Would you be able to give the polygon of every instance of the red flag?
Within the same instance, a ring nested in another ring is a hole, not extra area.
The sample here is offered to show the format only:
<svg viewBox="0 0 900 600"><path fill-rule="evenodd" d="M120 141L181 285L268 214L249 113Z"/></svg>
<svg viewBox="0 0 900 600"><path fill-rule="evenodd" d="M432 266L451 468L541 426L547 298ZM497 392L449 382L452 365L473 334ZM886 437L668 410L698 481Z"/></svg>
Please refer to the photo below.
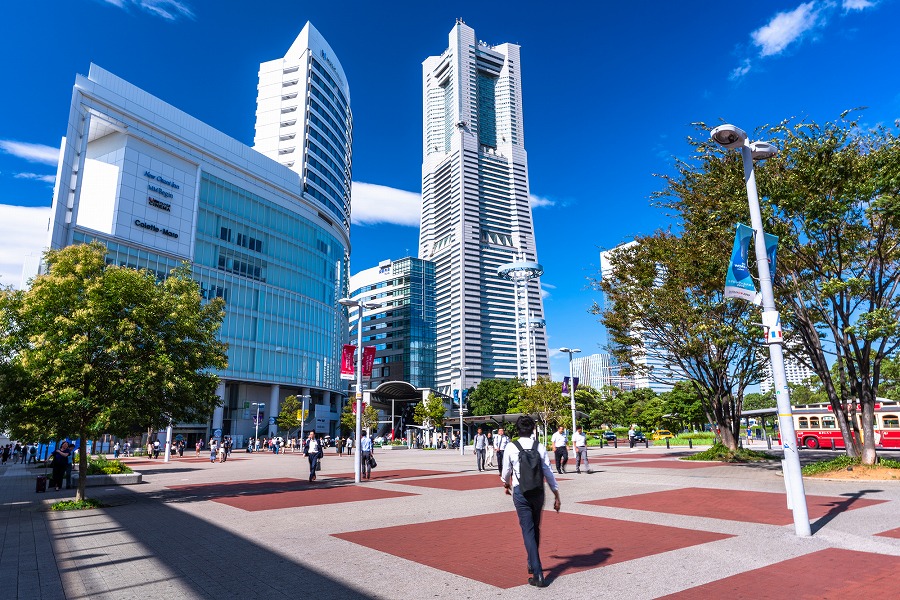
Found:
<svg viewBox="0 0 900 600"><path fill-rule="evenodd" d="M363 376L371 377L375 358L376 350L374 346L363 347L362 368Z"/></svg>
<svg viewBox="0 0 900 600"><path fill-rule="evenodd" d="M341 363L341 379L353 379L355 371L354 366L354 355L356 348L356 346L349 344L343 345Z"/></svg>

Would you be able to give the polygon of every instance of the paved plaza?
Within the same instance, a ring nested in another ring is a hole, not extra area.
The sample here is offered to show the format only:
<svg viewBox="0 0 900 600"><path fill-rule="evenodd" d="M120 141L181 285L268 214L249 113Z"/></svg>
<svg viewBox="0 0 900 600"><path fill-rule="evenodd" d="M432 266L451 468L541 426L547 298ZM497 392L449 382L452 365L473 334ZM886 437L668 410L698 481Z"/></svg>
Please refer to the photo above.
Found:
<svg viewBox="0 0 900 600"><path fill-rule="evenodd" d="M308 483L308 462L299 454L236 454L224 465L188 456L170 462L127 459L144 476L142 485L89 488L89 496L104 501L105 509L51 513L50 503L74 496L74 489L35 494L35 476L43 471L10 464L0 468L0 599L257 598L538 598L851 598L892 596L900 568L900 483L805 480L813 537L797 538L786 503L779 465L728 465L679 461L682 450L606 448L590 450L594 473L561 476L562 511L544 510L541 550L548 590L528 586L525 553L513 506L494 473L478 473L473 457L452 451L394 450L377 452L378 464L371 480L354 485L352 459L327 453L317 482ZM829 454L803 452L804 460Z"/></svg>

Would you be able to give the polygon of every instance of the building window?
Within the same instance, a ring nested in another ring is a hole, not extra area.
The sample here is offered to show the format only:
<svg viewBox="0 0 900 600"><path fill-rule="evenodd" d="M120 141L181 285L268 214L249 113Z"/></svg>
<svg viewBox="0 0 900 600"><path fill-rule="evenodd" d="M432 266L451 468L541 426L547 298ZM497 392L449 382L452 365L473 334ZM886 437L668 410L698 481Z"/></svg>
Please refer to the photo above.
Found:
<svg viewBox="0 0 900 600"><path fill-rule="evenodd" d="M220 239L231 242L232 236L232 232L230 228L222 227L220 229Z"/></svg>

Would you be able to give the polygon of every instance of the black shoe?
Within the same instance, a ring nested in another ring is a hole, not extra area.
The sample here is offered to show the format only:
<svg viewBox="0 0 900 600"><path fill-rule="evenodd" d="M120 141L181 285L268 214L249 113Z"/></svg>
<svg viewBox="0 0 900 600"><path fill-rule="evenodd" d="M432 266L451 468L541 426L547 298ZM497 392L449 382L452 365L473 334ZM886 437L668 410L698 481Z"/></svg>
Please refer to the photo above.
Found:
<svg viewBox="0 0 900 600"><path fill-rule="evenodd" d="M581 471L578 469L576 469L576 474L581 474Z"/></svg>
<svg viewBox="0 0 900 600"><path fill-rule="evenodd" d="M542 575L533 575L535 576L529 577L528 581L529 585L531 585L535 587L542 588L546 587L546 583Z"/></svg>
<svg viewBox="0 0 900 600"><path fill-rule="evenodd" d="M528 574L531 575L533 574L533 569L529 566L527 570Z"/></svg>

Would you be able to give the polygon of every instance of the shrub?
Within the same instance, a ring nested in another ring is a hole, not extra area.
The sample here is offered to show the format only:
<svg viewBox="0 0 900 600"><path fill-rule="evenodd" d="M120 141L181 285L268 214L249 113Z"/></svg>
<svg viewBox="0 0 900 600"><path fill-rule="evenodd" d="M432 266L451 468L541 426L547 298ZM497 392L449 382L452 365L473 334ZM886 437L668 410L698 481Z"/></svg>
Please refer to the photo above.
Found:
<svg viewBox="0 0 900 600"><path fill-rule="evenodd" d="M98 508L104 507L103 505L99 500L93 499L85 499L80 501L72 500L61 501L51 505L50 509L56 511L78 510Z"/></svg>
<svg viewBox="0 0 900 600"><path fill-rule="evenodd" d="M776 457L767 453L740 448L736 451L731 451L721 443L717 443L708 449L690 456L682 457L681 460L695 460L710 461L733 462L753 462L767 460L774 460Z"/></svg>
<svg viewBox="0 0 900 600"><path fill-rule="evenodd" d="M829 460L812 463L802 467L801 471L803 475L813 475L845 470L849 468L869 468L869 465L862 465L860 460L846 455L841 455ZM877 465L890 468L900 469L900 461L879 458Z"/></svg>
<svg viewBox="0 0 900 600"><path fill-rule="evenodd" d="M105 474L109 475L116 474L128 474L134 471L119 460L109 460L102 456L93 456L89 458L87 471L87 475L98 475Z"/></svg>

